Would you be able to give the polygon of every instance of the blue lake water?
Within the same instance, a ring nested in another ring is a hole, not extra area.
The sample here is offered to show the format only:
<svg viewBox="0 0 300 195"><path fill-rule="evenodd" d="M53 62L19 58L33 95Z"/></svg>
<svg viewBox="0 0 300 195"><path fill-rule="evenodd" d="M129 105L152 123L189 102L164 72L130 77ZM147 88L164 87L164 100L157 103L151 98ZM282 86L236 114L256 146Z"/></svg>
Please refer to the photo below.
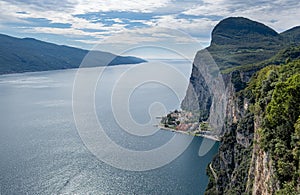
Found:
<svg viewBox="0 0 300 195"><path fill-rule="evenodd" d="M212 148L205 156L199 156L198 151L204 139L196 136L189 146L180 156L170 163L156 169L144 171L131 171L119 169L103 162L87 149L78 132L74 120L72 108L72 93L76 69L67 70L5 75L0 76L0 195L13 194L203 194L207 184L206 167L218 150L218 142ZM159 147L172 138L176 133L161 130L150 136L136 136L122 130L115 120L110 104L112 87L124 72L130 69L133 65L124 65L106 68L95 90L95 108L98 119L106 130L107 135L119 145L132 150L144 151ZM138 87L131 95L129 104L132 117L137 123L146 123L150 118L148 109L152 102L161 102L165 107L167 111L179 108L181 99L177 98L172 90L167 87L158 83L147 83ZM191 70L190 62L180 61L170 61L169 64L182 73L188 79ZM188 83L179 86L183 97ZM130 87L125 84L121 89L125 91ZM87 72L92 71L98 68L90 68ZM176 78L169 75L171 80Z"/></svg>

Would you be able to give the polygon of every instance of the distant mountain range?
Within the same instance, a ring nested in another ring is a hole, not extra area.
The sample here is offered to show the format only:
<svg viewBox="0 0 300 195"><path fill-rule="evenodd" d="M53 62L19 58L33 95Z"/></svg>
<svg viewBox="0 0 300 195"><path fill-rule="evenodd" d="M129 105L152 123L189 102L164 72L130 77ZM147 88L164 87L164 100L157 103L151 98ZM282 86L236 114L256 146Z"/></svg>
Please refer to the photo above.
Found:
<svg viewBox="0 0 300 195"><path fill-rule="evenodd" d="M90 51L72 47L45 42L31 38L24 38L22 39L0 34L0 74L18 73L25 72L43 71L74 68L78 68L84 58ZM118 56L111 53L99 51L93 51L89 54L92 54L93 58L89 63L89 67L103 66L105 65L134 64L145 62L145 60L138 58L130 56Z"/></svg>

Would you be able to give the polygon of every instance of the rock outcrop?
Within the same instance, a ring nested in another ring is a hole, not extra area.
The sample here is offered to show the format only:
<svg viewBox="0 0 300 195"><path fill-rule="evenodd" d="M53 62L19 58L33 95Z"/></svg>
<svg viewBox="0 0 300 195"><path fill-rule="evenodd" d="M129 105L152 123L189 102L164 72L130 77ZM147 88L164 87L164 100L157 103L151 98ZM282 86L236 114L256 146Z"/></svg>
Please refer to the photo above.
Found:
<svg viewBox="0 0 300 195"><path fill-rule="evenodd" d="M258 132L261 124L261 119L259 115L254 115L250 105L254 103L252 98L248 94L243 91L254 74L264 66L268 65L267 62L261 67L253 65L271 58L281 50L287 47L291 44L299 44L298 39L298 28L292 29L281 34L262 24L245 18L226 18L216 26L212 33L212 40L211 45L207 48L198 52L194 60L190 84L185 98L182 103L182 108L200 113L200 121L207 120L215 124L219 129L215 132L222 136L219 151L207 170L211 178L207 188L207 194L272 194L279 189L278 183L274 177L274 168L269 154L260 148L259 144L256 143L260 141ZM242 67L247 65L247 69L238 69L234 70L231 68ZM209 170L214 169L214 174Z"/></svg>

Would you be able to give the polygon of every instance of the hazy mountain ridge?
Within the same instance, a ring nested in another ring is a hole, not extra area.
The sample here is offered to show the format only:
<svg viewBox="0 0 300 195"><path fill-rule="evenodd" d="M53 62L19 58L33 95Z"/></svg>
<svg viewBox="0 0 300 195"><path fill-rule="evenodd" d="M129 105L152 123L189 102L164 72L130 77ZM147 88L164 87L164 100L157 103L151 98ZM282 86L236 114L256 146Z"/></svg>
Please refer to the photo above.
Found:
<svg viewBox="0 0 300 195"><path fill-rule="evenodd" d="M90 51L72 47L45 42L31 38L25 38L21 39L1 34L0 35L0 74L16 73L32 71L40 71L53 70L73 68L78 68L84 58ZM97 51L92 51L94 59L93 63L89 64L89 67L92 67L104 65L133 64L145 62L145 60L139 58L128 56L124 57L115 55L107 52Z"/></svg>

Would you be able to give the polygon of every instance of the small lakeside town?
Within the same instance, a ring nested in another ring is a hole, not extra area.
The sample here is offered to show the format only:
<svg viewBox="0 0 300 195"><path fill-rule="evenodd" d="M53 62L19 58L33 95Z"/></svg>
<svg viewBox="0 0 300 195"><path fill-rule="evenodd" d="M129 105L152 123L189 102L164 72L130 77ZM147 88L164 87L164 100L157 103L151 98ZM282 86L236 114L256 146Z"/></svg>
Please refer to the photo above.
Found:
<svg viewBox="0 0 300 195"><path fill-rule="evenodd" d="M199 123L199 117L197 113L192 113L191 111L179 110L175 110L166 115L167 116L159 117L161 119L159 127L164 130L181 133L194 136L200 136L217 141L220 141L220 138L216 135L213 132L208 122L203 121Z"/></svg>

